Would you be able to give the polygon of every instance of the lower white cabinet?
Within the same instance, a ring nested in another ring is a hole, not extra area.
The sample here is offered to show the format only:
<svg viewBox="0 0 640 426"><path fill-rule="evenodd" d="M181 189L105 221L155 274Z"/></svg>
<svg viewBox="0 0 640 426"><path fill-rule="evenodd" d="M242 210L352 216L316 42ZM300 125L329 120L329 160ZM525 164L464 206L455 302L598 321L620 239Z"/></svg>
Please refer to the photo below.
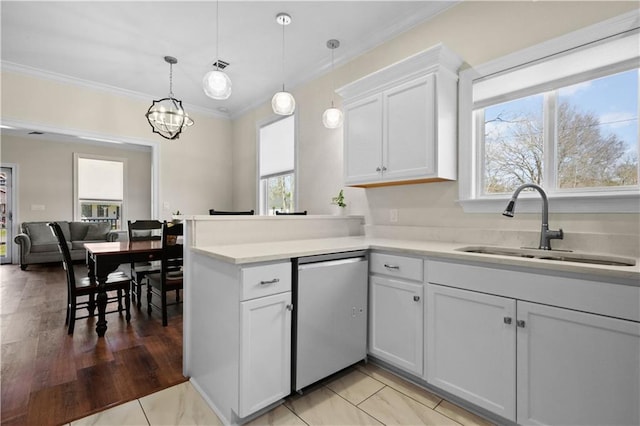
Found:
<svg viewBox="0 0 640 426"><path fill-rule="evenodd" d="M429 383L510 420L515 420L516 406L516 360L515 356L516 346L515 321L516 301L512 299L463 290L444 286L429 284L427 288L426 323L427 349L425 378Z"/></svg>
<svg viewBox="0 0 640 426"><path fill-rule="evenodd" d="M518 301L517 308L519 325L517 329L517 402L518 423L524 425L640 425L640 323L538 304Z"/></svg>
<svg viewBox="0 0 640 426"><path fill-rule="evenodd" d="M369 287L369 353L380 359L421 377L423 362L423 284L410 282L381 276L371 275Z"/></svg>
<svg viewBox="0 0 640 426"><path fill-rule="evenodd" d="M239 377L240 381L239 410L239 416L244 417L285 397L290 393L291 327L291 291L241 302L240 313L240 362Z"/></svg>
<svg viewBox="0 0 640 426"><path fill-rule="evenodd" d="M493 295L432 284L427 284L427 348L426 379L430 383L521 425L640 425L640 323Z"/></svg>

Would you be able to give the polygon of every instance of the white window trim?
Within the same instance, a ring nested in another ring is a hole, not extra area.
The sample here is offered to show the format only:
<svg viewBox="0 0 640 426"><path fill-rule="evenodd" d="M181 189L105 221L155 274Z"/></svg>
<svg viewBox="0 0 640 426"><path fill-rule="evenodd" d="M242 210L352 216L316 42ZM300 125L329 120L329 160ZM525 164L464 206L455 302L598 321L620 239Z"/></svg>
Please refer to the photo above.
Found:
<svg viewBox="0 0 640 426"><path fill-rule="evenodd" d="M492 196L479 196L476 181L480 153L474 143L472 90L474 80L515 67L592 42L640 27L640 17L636 10L613 18L505 56L478 66L466 69L460 73L459 86L459 152L458 157L459 169L459 202L465 212L480 213L497 213L503 211L512 194L504 194ZM629 190L622 190L614 192L600 192L592 190L567 194L555 193L549 194L549 211L560 213L640 213L640 193L637 189ZM522 194L517 209L521 212L537 212L541 210L539 196L532 194Z"/></svg>
<svg viewBox="0 0 640 426"><path fill-rule="evenodd" d="M283 174L289 174L291 171L284 172L271 175L267 175L263 177L260 174L260 129L263 127L289 117L287 116L280 116L273 114L267 118L257 122L256 125L256 137L255 146L256 150L255 163L256 188L255 201L255 208L256 214L261 215L261 183L262 178L266 178ZM294 112L294 168L293 172L294 180L294 189L293 193L294 201L294 211L297 211L298 205L299 184L298 159L298 143L299 127L298 122L299 108L296 106L296 112Z"/></svg>
<svg viewBox="0 0 640 426"><path fill-rule="evenodd" d="M73 215L74 221L81 221L81 210L78 195L78 160L82 158L85 159L90 159L119 162L123 163L123 193L122 204L120 210L120 219L121 229L117 230L125 230L124 226L127 222L127 217L126 213L128 196L127 191L127 178L128 174L127 169L127 158L113 157L79 153L74 153L73 156L74 161L73 166Z"/></svg>

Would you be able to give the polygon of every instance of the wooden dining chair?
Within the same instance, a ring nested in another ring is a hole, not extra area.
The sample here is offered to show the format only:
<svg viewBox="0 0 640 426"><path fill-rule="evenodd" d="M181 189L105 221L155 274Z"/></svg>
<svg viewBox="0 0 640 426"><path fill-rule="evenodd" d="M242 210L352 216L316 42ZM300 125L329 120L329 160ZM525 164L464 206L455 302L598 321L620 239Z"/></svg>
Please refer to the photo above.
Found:
<svg viewBox="0 0 640 426"><path fill-rule="evenodd" d="M183 245L181 237L183 236L184 228L183 223L169 224L165 221L163 225L162 234L161 271L157 273L147 275L148 282L147 291L147 298L148 314L151 315L152 310L152 306L161 309L163 326L167 326L168 322L167 306L176 305L182 302L177 295L175 303L167 303L167 293L173 291L179 296L179 291L183 289L183 275L182 271L183 261ZM153 298L154 293L161 300L158 305Z"/></svg>
<svg viewBox="0 0 640 426"><path fill-rule="evenodd" d="M62 255L63 265L66 274L68 294L66 318L65 325L68 325L68 334L73 334L76 320L95 316L96 302L95 297L99 286L95 280L91 280L88 276L82 277L77 276L72 261L68 244L60 225L56 222L52 222L47 224L51 229L57 240L58 247ZM111 303L117 301L117 309L111 310L107 310L106 313L110 313L117 312L122 313L123 308L122 301L122 296L124 292L124 307L126 314L126 321L130 323L130 280L127 275L122 272L116 272L108 275L106 283L107 293L116 291L116 295L107 297L107 307ZM85 308L88 310L88 315L82 316L77 316L77 311ZM86 296L88 300L78 300L85 297Z"/></svg>
<svg viewBox="0 0 640 426"><path fill-rule="evenodd" d="M131 278L131 291L133 299L138 309L141 309L142 303L142 290L145 283L147 275L160 272L160 265L156 262L131 262L128 272ZM128 220L128 233L129 241L147 241L160 240L161 238L163 223L157 220L140 220L132 221Z"/></svg>
<svg viewBox="0 0 640 426"><path fill-rule="evenodd" d="M254 215L254 210L244 211L224 211L212 209L210 209L209 212L210 215Z"/></svg>
<svg viewBox="0 0 640 426"><path fill-rule="evenodd" d="M307 211L293 212L281 212L276 210L275 213L277 215L307 215Z"/></svg>

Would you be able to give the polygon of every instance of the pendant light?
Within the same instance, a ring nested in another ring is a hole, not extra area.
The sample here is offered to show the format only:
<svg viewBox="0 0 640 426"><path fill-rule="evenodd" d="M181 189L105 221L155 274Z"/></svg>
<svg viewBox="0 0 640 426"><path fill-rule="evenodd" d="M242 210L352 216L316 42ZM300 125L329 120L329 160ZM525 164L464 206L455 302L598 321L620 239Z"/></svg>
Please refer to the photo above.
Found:
<svg viewBox="0 0 640 426"><path fill-rule="evenodd" d="M225 100L230 97L232 88L231 81L227 74L219 70L220 60L218 55L219 35L219 1L216 1L216 61L215 63L216 69L208 72L203 79L203 90L208 97L218 100Z"/></svg>
<svg viewBox="0 0 640 426"><path fill-rule="evenodd" d="M331 50L331 64L332 86L332 96L331 107L325 110L322 117L322 120L325 127L331 129L337 128L341 126L343 122L343 114L341 110L334 107L334 100L333 98L335 90L334 73L334 50L340 46L340 41L335 39L331 39L326 42L327 47Z"/></svg>
<svg viewBox="0 0 640 426"><path fill-rule="evenodd" d="M145 115L154 132L159 134L166 139L177 139L184 128L193 125L194 122L183 109L181 100L174 99L172 89L172 66L178 62L176 58L171 56L165 56L164 59L170 66L170 76L169 97L158 100L154 100L148 111Z"/></svg>
<svg viewBox="0 0 640 426"><path fill-rule="evenodd" d="M272 99L272 109L275 114L287 116L293 114L295 107L295 99L290 93L285 91L284 82L284 56L285 58L284 49L284 26L291 24L291 16L285 13L279 13L276 17L276 22L282 26L282 79L283 77L282 91L275 93Z"/></svg>

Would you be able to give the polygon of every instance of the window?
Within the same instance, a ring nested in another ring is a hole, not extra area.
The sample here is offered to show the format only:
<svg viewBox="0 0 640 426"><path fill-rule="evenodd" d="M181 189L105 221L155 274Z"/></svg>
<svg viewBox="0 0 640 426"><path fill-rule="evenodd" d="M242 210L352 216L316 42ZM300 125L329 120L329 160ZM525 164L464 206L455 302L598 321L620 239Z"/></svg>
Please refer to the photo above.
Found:
<svg viewBox="0 0 640 426"><path fill-rule="evenodd" d="M475 119L481 122L480 130L475 136L482 152L481 195L512 193L520 185L526 183L537 183L553 193L587 189L638 188L638 68L627 71L563 87L555 90L481 108L474 111Z"/></svg>
<svg viewBox="0 0 640 426"><path fill-rule="evenodd" d="M75 180L74 184L75 200L74 216L76 220L86 222L110 222L112 230L122 229L122 214L124 198L124 180L126 165L125 159L119 159L90 156L82 154L74 154L75 170Z"/></svg>
<svg viewBox="0 0 640 426"><path fill-rule="evenodd" d="M295 115L267 124L259 128L259 192L259 210L261 215L274 215L276 211L287 212L294 211L296 206L295 191Z"/></svg>
<svg viewBox="0 0 640 426"><path fill-rule="evenodd" d="M504 208L504 201L522 183L536 183L542 186L553 201L550 205L553 211L580 212L637 212L640 195L638 177L640 173L638 158L640 149L638 117L640 40L637 19L631 19L631 30L620 33L620 29L630 26L623 14L612 26L613 20L546 43L462 73L460 84L460 199L465 211L494 212Z"/></svg>

